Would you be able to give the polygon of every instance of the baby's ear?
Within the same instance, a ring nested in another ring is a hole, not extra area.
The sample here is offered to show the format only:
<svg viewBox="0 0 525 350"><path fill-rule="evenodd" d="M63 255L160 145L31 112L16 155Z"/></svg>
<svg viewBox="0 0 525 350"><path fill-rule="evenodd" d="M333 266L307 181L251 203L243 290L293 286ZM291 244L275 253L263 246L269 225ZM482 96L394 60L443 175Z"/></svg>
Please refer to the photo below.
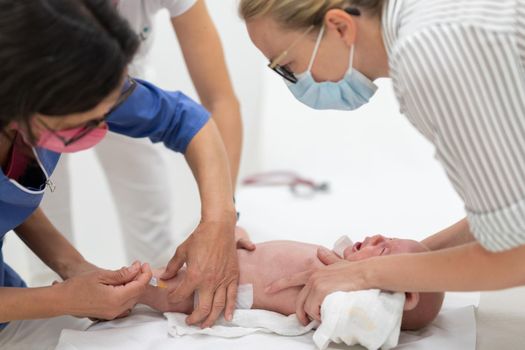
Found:
<svg viewBox="0 0 525 350"><path fill-rule="evenodd" d="M404 306L404 311L408 311L412 310L416 308L419 302L420 298L420 294L415 292L409 292L405 293L406 298Z"/></svg>

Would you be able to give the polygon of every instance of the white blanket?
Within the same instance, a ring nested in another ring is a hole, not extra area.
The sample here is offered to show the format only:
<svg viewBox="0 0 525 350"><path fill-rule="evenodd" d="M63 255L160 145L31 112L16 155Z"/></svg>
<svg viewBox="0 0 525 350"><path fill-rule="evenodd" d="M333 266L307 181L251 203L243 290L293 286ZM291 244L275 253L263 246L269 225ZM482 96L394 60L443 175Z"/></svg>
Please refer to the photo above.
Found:
<svg viewBox="0 0 525 350"><path fill-rule="evenodd" d="M306 326L302 326L295 315L285 316L274 312L263 310L236 310L232 322L227 322L222 316L213 327L204 329L194 326L188 326L185 321L187 315L179 313L166 313L164 314L168 321L168 332L171 336L176 337L191 335L205 335L223 338L236 338L245 336L256 333L271 333L283 336L297 336L309 333L313 329L319 324L315 321Z"/></svg>
<svg viewBox="0 0 525 350"><path fill-rule="evenodd" d="M387 293L376 290L349 292L339 292L330 294L323 303L321 311L323 321L320 326L317 322L312 322L306 327L301 324L295 315L285 316L274 312L262 310L237 310L231 322L227 322L222 316L213 327L204 329L194 326L188 326L185 321L188 315L177 313L164 313L168 321L168 333L174 337L193 335L204 335L222 338L237 338L256 333L271 333L283 336L297 336L305 334L316 328L312 339L319 349L325 350L331 342L353 345L359 344L370 350L385 349L390 349L398 345L400 330L401 320L405 298L403 293Z"/></svg>
<svg viewBox="0 0 525 350"><path fill-rule="evenodd" d="M80 331L64 330L61 335L57 349L62 350L87 350L96 349L119 350L143 350L147 349L164 350L182 349L197 350L221 350L242 349L261 350L276 349L299 350L315 350L316 347L312 340L312 332L296 337L285 337L272 334L255 333L244 337L227 339L200 335L191 335L175 338L168 335L168 322L163 315L144 307L140 307L135 309L132 315L126 319L96 324L87 331ZM419 332L402 332L400 337L399 348L405 350L431 350L435 349L458 350L474 350L476 345L476 325L473 305L459 308L444 309L432 325ZM341 345L328 349L340 349ZM353 347L349 349L363 349L359 347Z"/></svg>

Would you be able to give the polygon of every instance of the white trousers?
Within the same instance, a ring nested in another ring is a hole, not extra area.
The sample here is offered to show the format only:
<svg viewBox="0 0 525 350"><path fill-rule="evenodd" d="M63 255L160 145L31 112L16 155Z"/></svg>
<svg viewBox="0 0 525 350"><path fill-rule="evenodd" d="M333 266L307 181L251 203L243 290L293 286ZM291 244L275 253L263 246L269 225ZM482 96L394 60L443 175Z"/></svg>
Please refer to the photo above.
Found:
<svg viewBox="0 0 525 350"><path fill-rule="evenodd" d="M151 263L153 267L166 264L176 250L171 233L171 222L172 206L170 202L170 187L167 164L159 149L153 145L149 139L134 139L109 132L106 137L94 150L108 181L118 214L123 237L126 256L128 263L137 260ZM46 192L42 206L45 213L58 230L74 244L75 238L72 216L72 194L69 159L67 155L63 155L55 171L52 175L52 179L56 186L55 192ZM47 285L57 276L33 255L28 257L31 270L28 282L30 286Z"/></svg>

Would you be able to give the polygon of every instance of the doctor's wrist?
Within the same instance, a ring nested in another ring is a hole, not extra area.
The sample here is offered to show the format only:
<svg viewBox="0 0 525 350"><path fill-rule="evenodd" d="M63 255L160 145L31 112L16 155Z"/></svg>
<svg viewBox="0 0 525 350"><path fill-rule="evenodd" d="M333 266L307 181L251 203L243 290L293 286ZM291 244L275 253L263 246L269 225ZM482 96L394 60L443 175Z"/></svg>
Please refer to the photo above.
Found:
<svg viewBox="0 0 525 350"><path fill-rule="evenodd" d="M232 225L235 226L237 222L237 212L233 204L230 206L226 207L216 210L203 210L201 217L201 222L205 222L209 223L214 222Z"/></svg>
<svg viewBox="0 0 525 350"><path fill-rule="evenodd" d="M75 257L74 259L70 259L66 261L57 262L54 268L55 272L64 280L71 278L81 273L96 269L96 266L88 262L82 257Z"/></svg>

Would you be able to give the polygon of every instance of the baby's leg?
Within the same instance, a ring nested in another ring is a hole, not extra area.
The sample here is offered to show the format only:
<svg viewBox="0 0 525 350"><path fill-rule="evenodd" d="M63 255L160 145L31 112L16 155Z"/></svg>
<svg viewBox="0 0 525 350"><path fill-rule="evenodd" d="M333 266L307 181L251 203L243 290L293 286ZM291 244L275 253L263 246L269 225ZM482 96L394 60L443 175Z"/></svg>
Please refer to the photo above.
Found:
<svg viewBox="0 0 525 350"><path fill-rule="evenodd" d="M168 298L169 290L172 290L178 287L186 274L186 270L182 268L174 278L166 282L168 288L163 288L153 287L148 285L146 291L141 298L139 302L149 306L162 312L176 312L188 314L192 314L193 310L194 300L193 295L180 303L174 304L170 303ZM153 270L153 275L158 278L163 273L163 269Z"/></svg>

